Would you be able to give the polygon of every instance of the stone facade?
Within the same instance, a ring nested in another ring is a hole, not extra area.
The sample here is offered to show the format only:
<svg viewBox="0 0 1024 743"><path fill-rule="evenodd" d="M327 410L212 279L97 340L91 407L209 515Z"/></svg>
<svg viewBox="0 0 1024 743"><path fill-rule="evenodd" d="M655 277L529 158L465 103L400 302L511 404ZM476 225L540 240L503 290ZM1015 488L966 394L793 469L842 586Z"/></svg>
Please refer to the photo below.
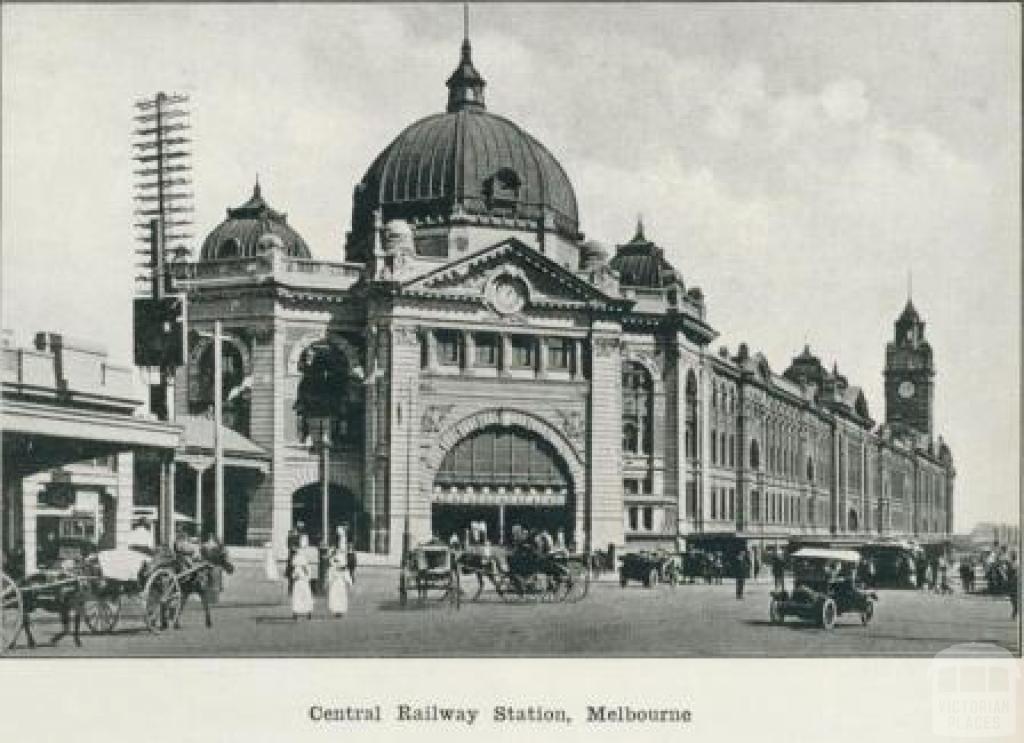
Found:
<svg viewBox="0 0 1024 743"><path fill-rule="evenodd" d="M888 535L946 536L952 530L953 468L949 448L931 436L931 350L924 379L926 409L902 407L897 425L876 427L861 391L805 350L782 375L746 347L715 352L702 291L689 285L642 230L613 253L576 230L575 200L556 161L533 138L483 110L483 78L473 69L467 40L447 113L412 126L400 138L403 154L377 159L356 191L346 262L317 261L268 241L229 246L236 257L221 260L219 246L206 244L203 260L173 266L176 284L188 292L191 354L177 381L179 405L209 398L202 346L215 320L221 320L238 376L225 393L238 409L237 429L271 454L270 474L245 496L246 543L271 541L280 556L299 517L322 519L309 493L321 486L321 440L312 435L309 394L329 408L328 475L333 523L347 522L359 549L398 558L406 533L414 542L484 523L491 541L508 540L512 526L559 530L581 550L616 545L677 547L686 542L737 540L761 547L793 538L867 539ZM419 130L463 132L452 141L455 170L428 182L402 164L421 161L448 168ZM230 221L237 214L276 213L257 195L218 228L233 235L251 234ZM908 357L891 351L887 368L898 387ZM522 152L542 153L544 157L524 165ZM914 343L923 343L923 324L916 320ZM487 131L503 133L491 143L478 141ZM895 345L906 341L901 315ZM306 524L311 536L319 539L319 525Z"/></svg>

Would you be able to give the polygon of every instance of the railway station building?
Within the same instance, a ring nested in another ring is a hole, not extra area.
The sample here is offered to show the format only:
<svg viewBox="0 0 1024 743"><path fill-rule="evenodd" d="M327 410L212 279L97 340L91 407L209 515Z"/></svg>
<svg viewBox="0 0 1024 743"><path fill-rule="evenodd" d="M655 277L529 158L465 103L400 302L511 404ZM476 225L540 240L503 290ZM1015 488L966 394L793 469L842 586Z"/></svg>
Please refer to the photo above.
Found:
<svg viewBox="0 0 1024 743"><path fill-rule="evenodd" d="M350 229L334 260L315 259L297 226L268 202L259 185L209 233L196 257L172 264L176 287L187 294L188 357L175 382L175 410L195 417L209 414L214 386L211 329L221 321L225 424L267 457L258 477L229 468L225 478L229 543L260 546L269 541L283 557L290 529L304 528L314 544L320 539L323 446L326 450L330 525L348 524L359 550L397 559L405 531L416 541L484 525L490 542L505 542L515 528L546 528L583 548L745 544L754 551L793 537L854 540L893 536L939 539L951 534L955 475L952 456L933 426L935 367L923 320L910 301L894 322L892 342L878 353L886 374L885 416L876 420L860 387L806 349L778 372L753 347L719 348L695 265L676 265L639 223L618 246L585 239L572 181L553 153L520 125L490 111L468 39L449 79L445 109L406 126L373 160L352 193ZM185 505L193 497L184 481L177 492ZM312 396L322 412L309 414Z"/></svg>

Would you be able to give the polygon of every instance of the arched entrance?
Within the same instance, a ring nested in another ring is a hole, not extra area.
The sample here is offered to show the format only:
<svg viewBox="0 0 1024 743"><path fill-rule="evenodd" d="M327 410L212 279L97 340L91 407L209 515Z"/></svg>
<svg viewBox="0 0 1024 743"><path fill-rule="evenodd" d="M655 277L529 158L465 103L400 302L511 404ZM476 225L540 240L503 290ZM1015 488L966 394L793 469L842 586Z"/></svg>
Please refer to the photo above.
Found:
<svg viewBox="0 0 1024 743"><path fill-rule="evenodd" d="M329 533L332 545L337 527L342 524L346 524L349 540L355 540L357 548L367 543L364 534L368 532L369 524L369 517L362 509L362 504L350 490L333 483L329 487L328 513L329 517ZM322 483L315 482L298 489L292 494L292 528L308 535L311 546L321 544L322 518Z"/></svg>
<svg viewBox="0 0 1024 743"><path fill-rule="evenodd" d="M568 544L574 539L576 506L573 479L568 465L555 447L537 432L515 425L491 424L470 432L448 449L434 477L432 493L431 528L434 534L446 540L454 533L464 539L467 532L495 543L508 543L515 531L548 530L553 537L562 531Z"/></svg>

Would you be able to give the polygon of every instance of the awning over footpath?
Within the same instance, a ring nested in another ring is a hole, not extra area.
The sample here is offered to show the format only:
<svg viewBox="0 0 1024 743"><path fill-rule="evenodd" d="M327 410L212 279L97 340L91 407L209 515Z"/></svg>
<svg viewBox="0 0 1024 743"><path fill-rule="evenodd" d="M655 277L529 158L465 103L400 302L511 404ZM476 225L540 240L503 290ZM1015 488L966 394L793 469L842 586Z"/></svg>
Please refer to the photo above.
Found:
<svg viewBox="0 0 1024 743"><path fill-rule="evenodd" d="M174 421L182 428L181 438L176 451L176 460L199 469L204 469L214 464L214 420L210 417L199 415L178 415ZM267 451L236 431L220 424L221 445L226 466L259 470L263 472L269 471L270 455Z"/></svg>

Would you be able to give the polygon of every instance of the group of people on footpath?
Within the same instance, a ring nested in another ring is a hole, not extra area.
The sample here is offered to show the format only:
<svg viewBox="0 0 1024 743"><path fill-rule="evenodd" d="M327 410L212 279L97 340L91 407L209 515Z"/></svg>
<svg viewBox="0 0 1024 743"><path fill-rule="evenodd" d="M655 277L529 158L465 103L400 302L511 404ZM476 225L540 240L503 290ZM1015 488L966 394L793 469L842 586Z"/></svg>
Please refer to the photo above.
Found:
<svg viewBox="0 0 1024 743"><path fill-rule="evenodd" d="M334 542L328 553L326 576L315 575L318 581L326 581L327 597L327 613L336 618L344 617L349 608L349 595L355 584L357 563L354 547L348 539L345 525L338 525ZM309 555L311 551L308 536L304 533L303 525L300 521L288 534L288 556L285 572L293 619L297 620L301 615L311 620L314 610L312 583L314 576L314 569Z"/></svg>

